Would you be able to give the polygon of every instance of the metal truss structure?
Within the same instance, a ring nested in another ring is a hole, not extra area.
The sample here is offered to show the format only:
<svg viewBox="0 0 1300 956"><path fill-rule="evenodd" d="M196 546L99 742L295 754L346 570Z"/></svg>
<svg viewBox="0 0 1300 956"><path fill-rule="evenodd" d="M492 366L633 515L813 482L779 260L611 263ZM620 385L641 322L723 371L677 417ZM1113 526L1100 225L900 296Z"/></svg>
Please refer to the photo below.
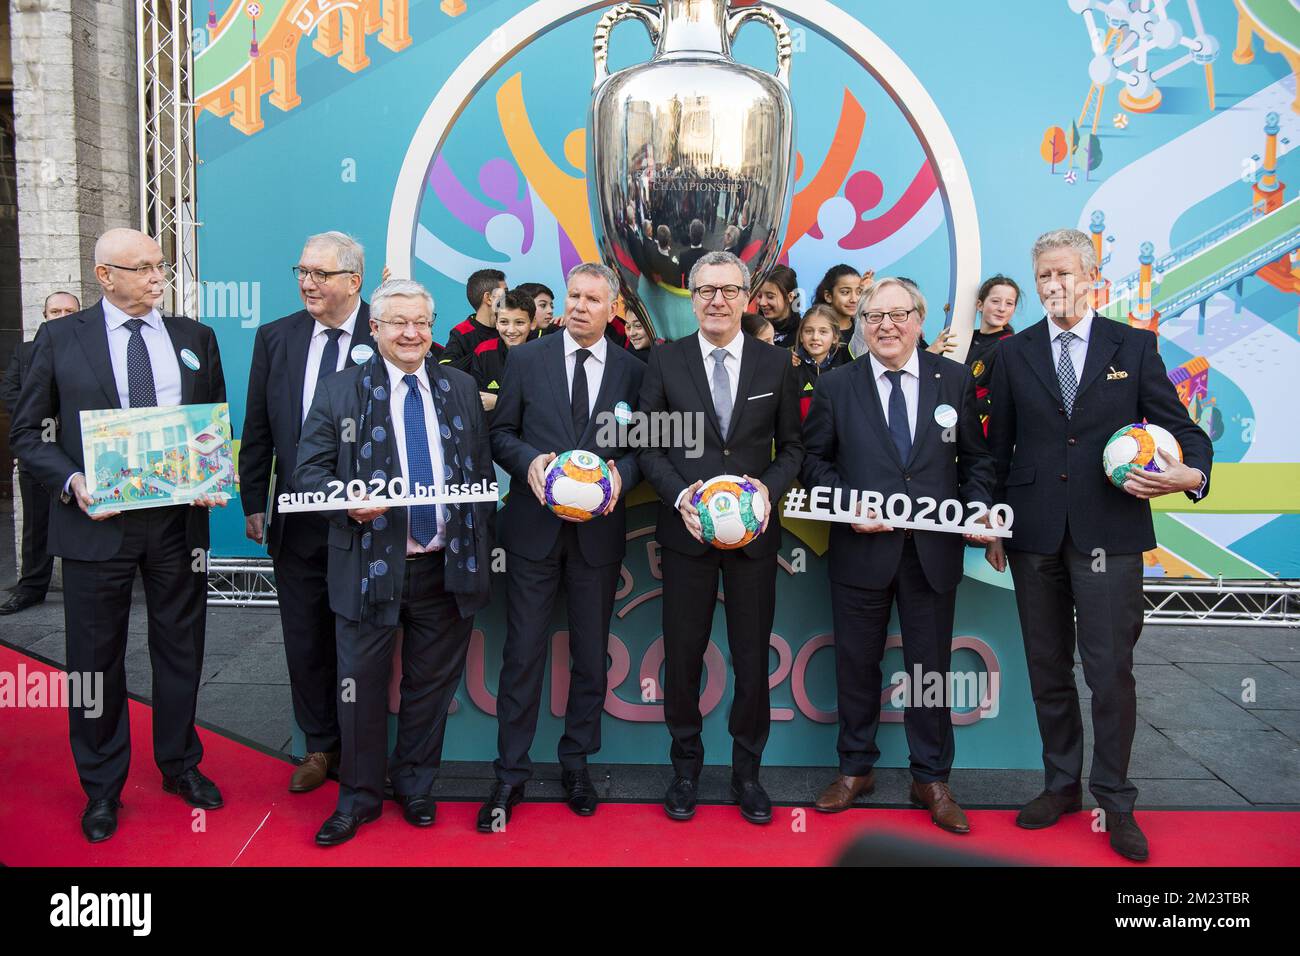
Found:
<svg viewBox="0 0 1300 956"><path fill-rule="evenodd" d="M175 278L166 291L161 308L168 313L198 318L200 305L196 214L193 67L190 31L192 0L136 0L137 96L141 229L161 243L165 258L175 266Z"/></svg>
<svg viewBox="0 0 1300 956"><path fill-rule="evenodd" d="M1231 582L1182 580L1170 582L1152 580L1144 584L1145 608L1144 621L1148 624L1172 624L1282 626L1300 627L1300 581L1239 581ZM278 606L273 569L269 560L218 559L210 561L208 588L208 606Z"/></svg>

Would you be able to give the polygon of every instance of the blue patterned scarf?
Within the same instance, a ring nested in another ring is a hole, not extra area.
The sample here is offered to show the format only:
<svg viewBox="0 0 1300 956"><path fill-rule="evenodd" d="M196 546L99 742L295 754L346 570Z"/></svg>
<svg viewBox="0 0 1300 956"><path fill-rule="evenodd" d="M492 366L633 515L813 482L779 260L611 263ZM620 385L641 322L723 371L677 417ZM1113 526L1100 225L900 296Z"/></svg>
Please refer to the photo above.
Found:
<svg viewBox="0 0 1300 956"><path fill-rule="evenodd" d="M365 366L359 381L362 415L358 426L353 475L364 480L386 480L400 469L400 460L393 436L388 369L378 351ZM363 525L360 544L367 576L360 581L362 620L377 616L385 604L400 598L400 576L404 571L407 521L390 521L387 513ZM450 592L470 594L487 592L489 574L478 574L480 554L485 555L488 543L482 521L476 521L472 504L445 505L446 587ZM444 466L443 481L448 484L469 484L476 480L473 436L466 433L463 416L445 374L431 358L425 364L435 410Z"/></svg>

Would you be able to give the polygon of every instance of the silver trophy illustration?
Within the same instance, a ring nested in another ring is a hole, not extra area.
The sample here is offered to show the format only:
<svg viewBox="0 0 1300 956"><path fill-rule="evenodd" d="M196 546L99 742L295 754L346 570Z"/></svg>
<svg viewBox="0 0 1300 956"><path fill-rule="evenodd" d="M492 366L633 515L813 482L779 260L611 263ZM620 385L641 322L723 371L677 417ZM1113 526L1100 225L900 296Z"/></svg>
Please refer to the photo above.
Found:
<svg viewBox="0 0 1300 956"><path fill-rule="evenodd" d="M791 32L779 15L762 5L731 10L728 0L664 0L658 5L621 2L600 19L594 35L595 80L588 122L588 197L595 235L605 260L619 274L627 307L644 321L652 335L673 339L693 332L696 326L687 285L691 266L708 251L727 250L739 256L752 270L754 289L777 259L788 218L793 187L793 115L789 92ZM607 67L609 37L615 23L636 18L644 24L657 48L651 61L610 74ZM733 60L729 50L740 27L751 19L768 24L776 34L778 67L775 76Z"/></svg>

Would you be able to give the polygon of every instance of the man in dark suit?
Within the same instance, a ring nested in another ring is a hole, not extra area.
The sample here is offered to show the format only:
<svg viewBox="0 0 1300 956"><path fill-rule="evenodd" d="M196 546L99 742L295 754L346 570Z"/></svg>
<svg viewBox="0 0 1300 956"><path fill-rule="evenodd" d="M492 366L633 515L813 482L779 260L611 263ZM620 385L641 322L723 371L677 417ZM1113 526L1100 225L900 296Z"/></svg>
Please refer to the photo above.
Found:
<svg viewBox="0 0 1300 956"><path fill-rule="evenodd" d="M0 607L0 616L15 613L44 601L52 577L53 559L47 550L49 497L44 487L35 479L22 462L18 460L18 476L22 508L21 576L8 601ZM18 342L0 385L0 395L8 409L12 421L24 380L28 375L35 349L34 342ZM74 294L60 291L47 296L43 305L43 322L80 312L80 303Z"/></svg>
<svg viewBox="0 0 1300 956"><path fill-rule="evenodd" d="M297 447L306 415L320 378L367 361L375 353L368 306L361 298L365 252L353 238L337 231L308 237L295 270L304 309L260 327L255 337L240 453L241 490L248 538L266 545L273 561L295 720L306 738L306 757L292 774L288 790L299 794L319 787L339 762L339 739L334 615L330 609L326 578L328 521L318 513L279 514L272 509L270 528L263 527L270 497L287 490L297 463Z"/></svg>
<svg viewBox="0 0 1300 956"><path fill-rule="evenodd" d="M830 526L830 569L840 731L838 744L840 776L820 794L815 807L827 813L848 809L856 797L873 790L882 689L881 665L892 605L897 602L901 621L904 664L913 694L920 694L914 674L938 675L946 697L939 705L908 703L903 720L910 750L911 800L927 808L937 826L956 833L969 832L968 820L947 786L955 752L948 689L956 591L963 572L964 536L948 532L892 529L878 516L865 514L861 524ZM926 302L917 288L887 277L874 285L857 309L869 353L821 378L804 425L805 456L802 472L803 485L903 495L915 502L923 498L992 504L993 462L984 439L971 377L962 364L918 349ZM992 538L965 536L983 545Z"/></svg>
<svg viewBox="0 0 1300 956"><path fill-rule="evenodd" d="M80 411L225 402L226 394L216 337L210 327L184 318L162 317L155 307L171 269L156 241L134 229L110 229L95 245L95 274L105 294L95 306L43 325L15 412L10 439L14 451L50 493L49 550L63 559L68 672L104 672L104 704L98 717L71 706L69 712L72 752L88 802L82 818L83 833L93 843L113 835L131 754L124 664L133 584L137 568L141 571L149 614L148 641L153 670L154 756L163 776L163 788L206 810L223 806L218 788L197 769L204 750L193 725L203 658L206 617L206 553L209 543L208 508L226 501L204 497L193 505L88 514L92 499L84 472ZM46 439L49 427L58 427L53 441Z"/></svg>
<svg viewBox="0 0 1300 956"><path fill-rule="evenodd" d="M993 383L988 442L997 462L997 498L1014 508L1014 533L1004 549L998 540L988 547L988 560L999 571L1010 562L1044 755L1046 790L1021 810L1016 823L1030 830L1053 825L1062 814L1081 810L1083 731L1073 667L1076 642L1092 697L1093 754L1088 788L1103 810L1112 848L1129 859L1146 860L1149 846L1133 815L1137 791L1127 774L1137 715L1132 653L1143 624L1142 553L1156 547L1149 498L1180 491L1196 502L1207 493L1213 450L1208 436L1191 421L1169 380L1153 333L1101 318L1087 303L1097 264L1090 238L1069 228L1042 235L1032 249L1037 288L1047 314L1043 320L1001 343ZM1121 489L1110 483L1102 468L1103 449L1115 430L1144 420L1168 429L1182 446L1182 463L1156 453L1160 472L1134 471Z"/></svg>
<svg viewBox="0 0 1300 956"><path fill-rule="evenodd" d="M352 839L361 824L379 819L386 768L406 821L420 827L432 825L437 808L430 794L440 762L448 710L462 675L474 616L489 600L491 532L495 502L386 508L380 506L328 512L328 602L335 613L341 744L338 808L319 829L315 842L328 847ZM490 442L475 381L465 373L437 364L430 355L433 300L418 282L393 279L377 288L371 299L371 329L379 353L365 363L325 377L318 385L301 437L293 487L303 492L329 492L332 481L405 479L408 489L493 482ZM401 696L396 745L388 757L387 702L395 633L403 627Z"/></svg>
<svg viewBox="0 0 1300 956"><path fill-rule="evenodd" d="M781 528L770 512L796 476L803 457L797 388L788 353L741 333L741 317L747 305L750 277L747 267L733 255L719 251L700 257L688 279L699 332L652 350L639 399L639 412L650 415L665 412L702 417L702 448L646 448L639 454L642 471L661 497L656 539L662 548L665 718L673 741L670 753L676 775L665 796L665 810L672 819L687 820L696 812L698 778L704 757L699 699L704 655L708 646L721 571L735 691L728 724L733 739L731 787L745 819L758 824L771 821L771 804L757 777L769 729L768 655L775 602L775 581ZM756 484L765 507L762 532L741 550L719 550L704 542L692 495L709 479L720 474L744 475Z"/></svg>
<svg viewBox="0 0 1300 956"><path fill-rule="evenodd" d="M550 612L562 585L566 593L571 673L564 732L557 749L568 806L581 816L594 814L598 799L587 770L588 756L598 751L606 688L609 626L625 548L625 510L621 492L638 484L641 472L630 447L602 444L601 434L618 435L616 413L632 412L646 367L604 337L618 287L616 275L602 264L579 264L568 274L564 332L512 348L492 427L493 456L511 476L513 490L500 516L499 535L507 554L507 633L497 700L498 735L497 784L478 815L478 829L489 833L507 821L533 772L529 752L534 737L545 669ZM545 474L558 452L582 448L608 460L612 498L602 514L584 523L552 513L545 505Z"/></svg>

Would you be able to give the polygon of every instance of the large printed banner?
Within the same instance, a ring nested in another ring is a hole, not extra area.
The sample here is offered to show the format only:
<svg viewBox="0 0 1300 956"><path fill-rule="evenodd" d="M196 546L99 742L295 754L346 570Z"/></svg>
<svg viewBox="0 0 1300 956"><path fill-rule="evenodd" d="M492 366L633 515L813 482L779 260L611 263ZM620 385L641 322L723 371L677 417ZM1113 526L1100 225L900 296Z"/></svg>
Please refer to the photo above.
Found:
<svg viewBox="0 0 1300 956"><path fill-rule="evenodd" d="M1067 224L1098 235L1103 257L1100 304L1106 316L1155 330L1170 374L1194 417L1215 442L1213 494L1193 512L1181 497L1158 505L1158 548L1146 556L1152 578L1300 578L1300 446L1291 412L1300 362L1300 282L1288 255L1300 242L1299 102L1291 63L1300 55L1300 15L1287 3L1172 0L1164 5L1034 0L981 4L930 0L894 5L857 0L772 2L793 28L791 93L796 115L797 189L782 253L809 294L827 267L840 262L915 279L932 303L924 334L932 339L945 324L969 330L979 279L1002 271L1026 289L1014 326L1021 329L1041 318L1028 254L1033 237ZM436 299L438 341L470 311L463 282L476 268L501 267L511 283L539 280L558 290L570 265L598 257L587 207L585 122L593 78L591 39L596 20L613 4L590 0L219 0L194 6L202 317L218 330L237 435L255 327L301 307L291 270L307 234L342 228L367 247L367 292L385 264L428 285ZM833 725L820 723L834 703L830 656L808 647L829 629L823 530L788 521L783 561L801 570L782 579L777 612L790 659L778 653L774 697L815 736L772 740L782 762L825 763L833 751ZM1034 767L1038 752L1030 712L1009 707L1010 686L1024 677L1007 580L970 563L957 621L983 674L1005 653L1001 716L963 728L958 759ZM652 555L640 564L654 509L633 510L624 611L629 675L619 693L632 713L646 713L635 685L659 628ZM482 618L466 689L476 720L491 712L474 656L499 663L500 607ZM648 60L654 52L642 27L626 24L612 35L610 71ZM214 554L258 555L232 508L214 515ZM747 27L732 48L737 59L764 69L776 66L771 32ZM972 743L982 724L1016 720L1026 739L1004 734L983 754ZM634 733L613 743L613 759L633 758ZM886 759L906 760L900 733L886 742ZM717 712L708 725L725 740L725 716ZM812 738L819 753L797 753Z"/></svg>

